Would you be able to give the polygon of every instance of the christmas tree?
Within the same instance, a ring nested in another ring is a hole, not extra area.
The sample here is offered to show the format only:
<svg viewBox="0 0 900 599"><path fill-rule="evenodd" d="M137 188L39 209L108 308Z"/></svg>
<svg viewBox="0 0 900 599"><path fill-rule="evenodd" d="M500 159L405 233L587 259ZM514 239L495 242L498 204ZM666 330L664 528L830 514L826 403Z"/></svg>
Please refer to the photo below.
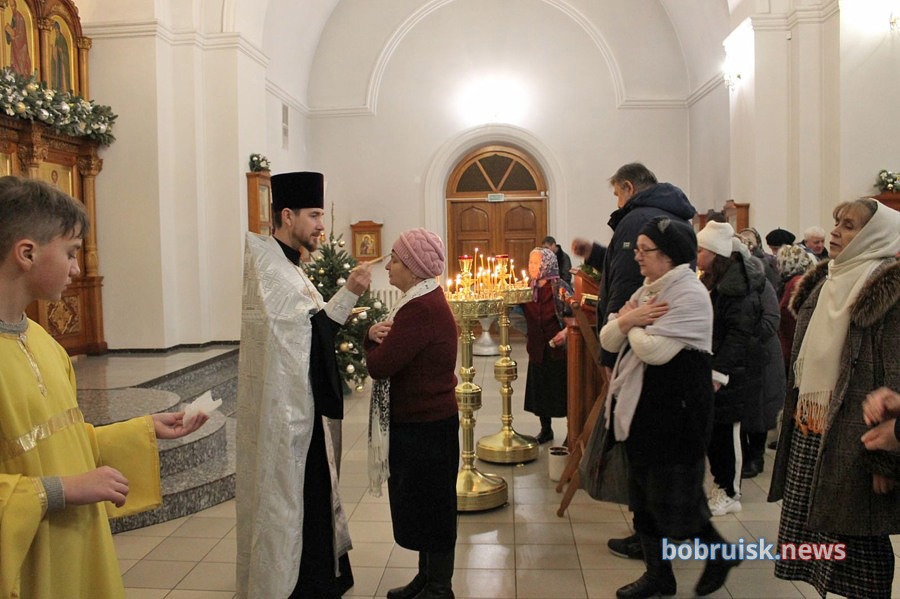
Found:
<svg viewBox="0 0 900 599"><path fill-rule="evenodd" d="M384 317L386 310L381 302L367 289L357 302L357 307L366 307L365 311L353 316L344 327L340 328L335 343L336 358L340 374L347 385L361 391L368 375L362 344L370 326L375 322ZM311 256L313 260L303 266L307 274L327 302L346 282L346 278L358 262L344 249L346 244L341 235L335 238L333 226L334 219L332 206L332 227L327 239L322 241L317 252Z"/></svg>

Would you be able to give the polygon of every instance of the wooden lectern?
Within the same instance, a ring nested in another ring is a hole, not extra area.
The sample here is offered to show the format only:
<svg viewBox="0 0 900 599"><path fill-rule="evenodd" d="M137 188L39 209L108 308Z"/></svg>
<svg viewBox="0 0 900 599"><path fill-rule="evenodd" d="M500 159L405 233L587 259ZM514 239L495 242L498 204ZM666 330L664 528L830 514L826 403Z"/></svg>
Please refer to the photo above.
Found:
<svg viewBox="0 0 900 599"><path fill-rule="evenodd" d="M572 318L567 319L568 404L567 408L569 460L556 488L557 492L565 490L557 515L562 517L576 491L581 486L577 470L585 447L596 424L606 391L606 378L599 361L600 349L595 328L597 320L596 309L584 300L592 297L596 301L599 285L596 281L580 272L576 271L574 276L575 298Z"/></svg>
<svg viewBox="0 0 900 599"><path fill-rule="evenodd" d="M582 432L588 415L599 393L601 385L601 371L597 359L599 355L599 345L595 330L597 319L595 307L584 303L584 295L596 297L599 289L599 284L595 280L579 271L575 271L573 279L575 293L572 318L567 318L567 362L568 380L567 391L568 447L572 452Z"/></svg>

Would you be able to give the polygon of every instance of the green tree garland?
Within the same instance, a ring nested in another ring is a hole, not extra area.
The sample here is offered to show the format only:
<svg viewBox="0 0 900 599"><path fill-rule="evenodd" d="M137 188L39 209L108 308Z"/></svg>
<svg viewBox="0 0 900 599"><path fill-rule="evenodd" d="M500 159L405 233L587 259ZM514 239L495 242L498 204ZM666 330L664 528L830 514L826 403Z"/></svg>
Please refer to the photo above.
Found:
<svg viewBox="0 0 900 599"><path fill-rule="evenodd" d="M0 112L9 116L43 123L58 133L76 137L86 136L102 145L109 145L115 140L112 131L117 115L113 113L109 106L99 105L75 95L50 88L34 76L19 75L7 67L0 69Z"/></svg>
<svg viewBox="0 0 900 599"><path fill-rule="evenodd" d="M335 346L336 358L339 371L345 383L360 392L368 376L362 344L370 326L385 315L387 311L381 302L371 294L369 289L357 301L357 307L368 307L367 311L351 318L349 322L338 331ZM351 270L357 265L357 261L344 249L346 244L341 236L334 237L333 224L327 240L320 244L312 262L304 265L307 275L316 286L326 302L343 286ZM332 206L332 224L334 222Z"/></svg>

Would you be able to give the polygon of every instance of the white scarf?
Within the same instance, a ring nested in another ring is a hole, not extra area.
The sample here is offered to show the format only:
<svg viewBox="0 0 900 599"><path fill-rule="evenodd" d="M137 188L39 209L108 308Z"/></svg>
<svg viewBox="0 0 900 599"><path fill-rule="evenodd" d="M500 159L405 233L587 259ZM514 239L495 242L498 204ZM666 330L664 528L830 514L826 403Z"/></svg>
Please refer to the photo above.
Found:
<svg viewBox="0 0 900 599"><path fill-rule="evenodd" d="M677 266L652 283L646 283L630 297L640 305L655 297L670 305L667 313L645 328L647 333L674 339L689 348L711 354L713 312L708 292L689 265L683 264ZM627 342L619 352L610 383L605 407L607 428L609 427L613 396L616 400L613 422L616 441L624 441L628 437L630 426L640 398L646 365L633 350L627 351Z"/></svg>
<svg viewBox="0 0 900 599"><path fill-rule="evenodd" d="M390 379L383 379L373 380L370 404L370 413L368 433L368 463L369 493L376 497L380 497L382 485L389 477L389 462L390 388ZM392 320L400 309L409 302L430 292L437 289L438 285L435 279L430 278L421 281L406 291L398 300L384 320Z"/></svg>
<svg viewBox="0 0 900 599"><path fill-rule="evenodd" d="M828 266L828 274L819 295L794 366L795 385L799 390L798 403L795 419L800 427L818 433L823 433L829 404L839 375L841 357L849 327L852 307L871 274L885 258L893 257L900 249L900 213L879 203L875 213L863 228Z"/></svg>

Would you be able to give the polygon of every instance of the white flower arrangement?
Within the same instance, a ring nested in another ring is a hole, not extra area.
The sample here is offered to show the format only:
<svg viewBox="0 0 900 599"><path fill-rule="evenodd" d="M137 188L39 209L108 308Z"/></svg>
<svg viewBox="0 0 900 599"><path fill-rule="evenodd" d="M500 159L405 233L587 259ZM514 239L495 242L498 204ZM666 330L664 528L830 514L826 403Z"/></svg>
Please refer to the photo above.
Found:
<svg viewBox="0 0 900 599"><path fill-rule="evenodd" d="M256 153L251 153L249 160L249 168L251 172L257 172L270 171L270 164L268 159L263 155Z"/></svg>
<svg viewBox="0 0 900 599"><path fill-rule="evenodd" d="M884 169L879 172L877 181L875 185L883 193L896 193L900 192L900 183L898 183L898 179L900 179L900 173L896 172L891 172Z"/></svg>
<svg viewBox="0 0 900 599"><path fill-rule="evenodd" d="M15 73L10 67L0 69L0 112L12 117L42 122L57 133L75 137L88 137L104 145L110 145L115 139L112 133L112 127L117 117L108 106L99 105L67 92L63 92L50 88L44 83L39 81L33 76L26 76Z"/></svg>

